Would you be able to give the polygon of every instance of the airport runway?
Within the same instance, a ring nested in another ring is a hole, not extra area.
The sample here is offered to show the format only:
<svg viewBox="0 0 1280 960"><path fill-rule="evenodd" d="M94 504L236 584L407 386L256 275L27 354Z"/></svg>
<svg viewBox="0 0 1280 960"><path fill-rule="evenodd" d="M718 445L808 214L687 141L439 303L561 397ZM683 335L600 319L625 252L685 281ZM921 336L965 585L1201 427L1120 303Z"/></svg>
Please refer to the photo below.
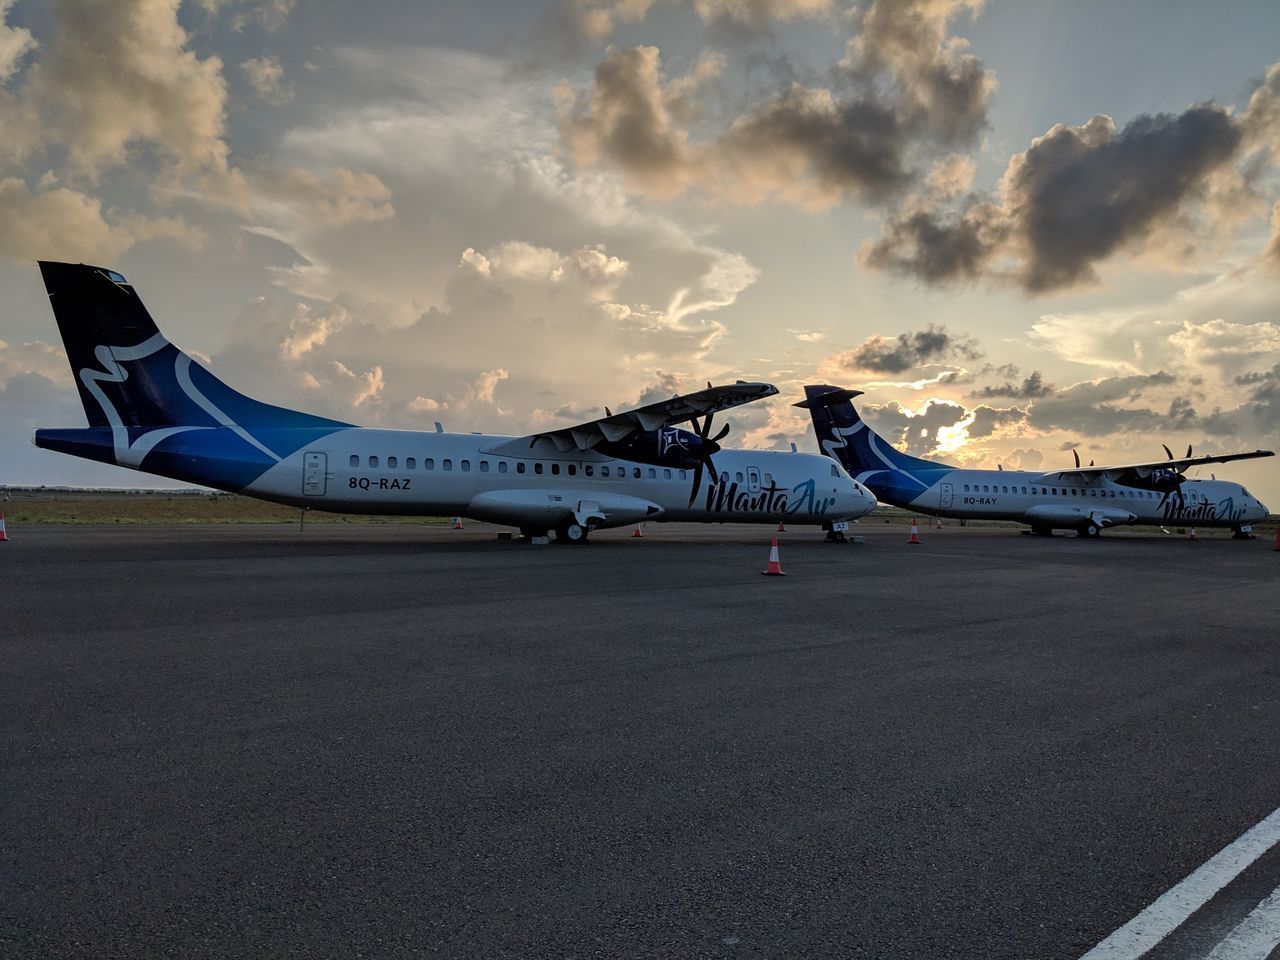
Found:
<svg viewBox="0 0 1280 960"><path fill-rule="evenodd" d="M497 542L493 528L470 523L463 532L416 526L24 527L0 547L0 720L3 772L0 957L122 957L1079 958L1137 916L1137 925L1094 958L1136 957L1141 932L1173 924L1148 958L1225 957L1254 909L1280 887L1280 847L1265 841L1280 803L1280 557L1269 540L1186 539L1150 532L1045 540L1004 528L921 530L922 545L907 546L904 526L862 524L866 543L830 547L800 528L781 535L784 578L763 578L771 528L651 526L641 541L615 530L580 548ZM1147 907L1190 876L1160 911ZM1252 840L1214 857L1259 823Z"/></svg>

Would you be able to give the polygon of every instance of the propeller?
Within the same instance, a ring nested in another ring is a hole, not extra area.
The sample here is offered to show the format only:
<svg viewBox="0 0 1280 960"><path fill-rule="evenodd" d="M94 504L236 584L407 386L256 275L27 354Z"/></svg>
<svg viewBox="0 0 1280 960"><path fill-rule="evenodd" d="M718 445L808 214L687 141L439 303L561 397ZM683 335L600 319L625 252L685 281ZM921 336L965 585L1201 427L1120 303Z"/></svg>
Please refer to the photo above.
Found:
<svg viewBox="0 0 1280 960"><path fill-rule="evenodd" d="M689 502L691 508L701 487L704 465L714 479L718 475L711 457L721 449L719 442L727 435L730 429L729 424L725 424L713 438L709 436L712 424L713 414L707 413L700 425L696 417L690 420L701 442L699 448L699 459L695 468Z"/></svg>
<svg viewBox="0 0 1280 960"><path fill-rule="evenodd" d="M1077 450L1073 449L1072 451L1075 462L1075 467L1080 468L1081 464L1079 455Z"/></svg>

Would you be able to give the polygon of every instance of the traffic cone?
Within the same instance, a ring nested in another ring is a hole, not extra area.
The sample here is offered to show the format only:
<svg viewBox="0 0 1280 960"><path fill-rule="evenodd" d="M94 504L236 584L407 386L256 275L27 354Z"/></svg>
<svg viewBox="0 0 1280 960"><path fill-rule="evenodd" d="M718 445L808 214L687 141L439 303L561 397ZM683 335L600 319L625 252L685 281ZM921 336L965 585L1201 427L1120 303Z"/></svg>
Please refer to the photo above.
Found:
<svg viewBox="0 0 1280 960"><path fill-rule="evenodd" d="M1194 527L1190 529L1189 538L1190 540L1194 541L1198 539L1196 534L1196 530Z"/></svg>
<svg viewBox="0 0 1280 960"><path fill-rule="evenodd" d="M780 566L777 537L775 536L772 540L768 562L766 570L761 572L764 575L777 576L785 576Z"/></svg>
<svg viewBox="0 0 1280 960"><path fill-rule="evenodd" d="M637 523L633 532L632 538L643 538L643 535L640 523Z"/></svg>
<svg viewBox="0 0 1280 960"><path fill-rule="evenodd" d="M1278 527L1275 543L1272 551L1280 552L1280 527ZM0 536L3 536L3 518L0 514Z"/></svg>
<svg viewBox="0 0 1280 960"><path fill-rule="evenodd" d="M935 529L943 529L943 524L941 518L938 518L936 522Z"/></svg>
<svg viewBox="0 0 1280 960"><path fill-rule="evenodd" d="M785 526L784 522L780 521L777 528L777 532L785 532Z"/></svg>
<svg viewBox="0 0 1280 960"><path fill-rule="evenodd" d="M5 542L9 540L6 530L4 518L2 513L0 513L0 542ZM1277 544L1277 549L1280 549L1280 537L1278 537Z"/></svg>
<svg viewBox="0 0 1280 960"><path fill-rule="evenodd" d="M921 542L918 533L917 523L914 520L911 525L910 536L908 542L910 544L920 544Z"/></svg>
<svg viewBox="0 0 1280 960"><path fill-rule="evenodd" d="M455 516L453 521L452 530L459 530L463 529L462 519L461 516Z"/></svg>

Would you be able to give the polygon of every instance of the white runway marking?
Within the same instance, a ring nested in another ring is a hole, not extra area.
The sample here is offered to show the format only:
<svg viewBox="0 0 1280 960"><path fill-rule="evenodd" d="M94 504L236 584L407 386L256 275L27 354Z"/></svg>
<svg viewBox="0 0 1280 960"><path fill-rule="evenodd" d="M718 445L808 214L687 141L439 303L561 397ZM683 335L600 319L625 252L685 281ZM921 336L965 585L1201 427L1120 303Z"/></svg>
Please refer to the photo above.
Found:
<svg viewBox="0 0 1280 960"><path fill-rule="evenodd" d="M1280 887L1265 899L1235 928L1217 946L1205 960L1265 960L1280 942Z"/></svg>
<svg viewBox="0 0 1280 960"><path fill-rule="evenodd" d="M1155 946L1251 864L1280 840L1280 808L1245 833L1160 897L1126 924L1118 929L1083 956L1080 960L1136 960Z"/></svg>

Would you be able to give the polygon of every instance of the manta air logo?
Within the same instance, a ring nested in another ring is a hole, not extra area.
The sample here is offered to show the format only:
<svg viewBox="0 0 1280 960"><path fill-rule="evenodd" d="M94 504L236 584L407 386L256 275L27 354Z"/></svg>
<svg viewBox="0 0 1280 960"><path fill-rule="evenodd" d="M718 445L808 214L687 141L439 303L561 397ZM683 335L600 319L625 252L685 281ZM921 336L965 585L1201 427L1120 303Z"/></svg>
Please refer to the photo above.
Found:
<svg viewBox="0 0 1280 960"><path fill-rule="evenodd" d="M96 400L111 427L115 458L118 465L138 469L149 453L160 443L169 437L189 431L213 429L212 426L190 425L158 427L146 430L130 442L129 430L116 407L102 390L101 383L125 384L130 374L120 363L145 360L159 353L170 345L161 333L157 333L142 343L131 347L98 345L93 354L103 369L82 368L77 372L80 381ZM195 386L191 379L191 357L177 350L173 370L175 381L184 394L218 424L231 429L240 437L279 463L281 458L237 424Z"/></svg>
<svg viewBox="0 0 1280 960"><path fill-rule="evenodd" d="M1234 498L1229 496L1213 504L1206 500L1201 500L1190 507L1180 495L1176 498L1167 495L1160 505L1164 520L1179 520L1224 521L1237 522L1241 520L1246 512L1246 508L1242 506L1237 508L1234 503Z"/></svg>
<svg viewBox="0 0 1280 960"><path fill-rule="evenodd" d="M690 452L686 435L676 427L662 427L659 431L659 455L665 457L669 450L675 449L686 453Z"/></svg>
<svg viewBox="0 0 1280 960"><path fill-rule="evenodd" d="M816 492L816 480L810 479L797 484L788 491L779 487L773 482L755 492L740 489L738 481L728 483L716 482L709 484L706 495L705 509L710 512L725 513L744 513L797 515L803 512L813 516L822 516L836 503L836 497L819 497Z"/></svg>

